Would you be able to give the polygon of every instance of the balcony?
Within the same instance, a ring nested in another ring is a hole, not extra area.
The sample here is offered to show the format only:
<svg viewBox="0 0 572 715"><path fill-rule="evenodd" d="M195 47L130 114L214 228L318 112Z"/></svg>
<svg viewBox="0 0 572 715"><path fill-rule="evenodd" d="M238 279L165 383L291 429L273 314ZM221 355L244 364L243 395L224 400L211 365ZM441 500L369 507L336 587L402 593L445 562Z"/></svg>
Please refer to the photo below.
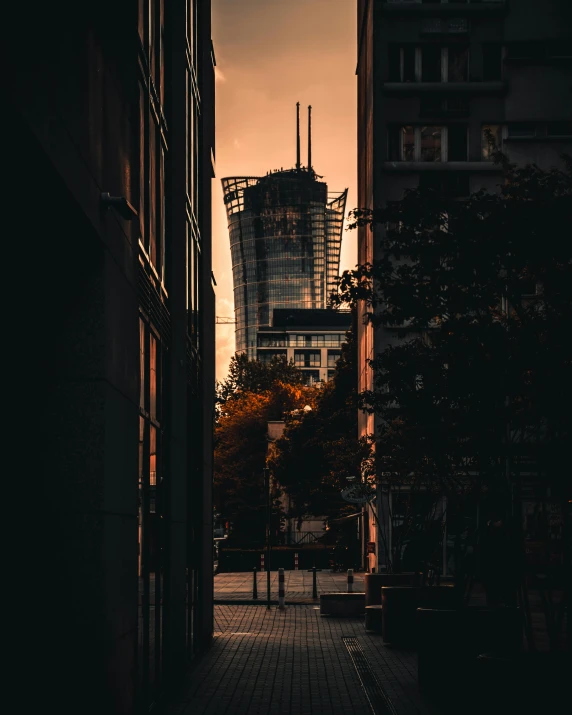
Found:
<svg viewBox="0 0 572 715"><path fill-rule="evenodd" d="M422 3L418 0L387 0L381 7L381 11L385 16L396 17L418 16L425 17L444 17L457 16L461 17L496 16L504 16L507 11L507 0L470 0L466 2L442 3L437 0L433 3Z"/></svg>
<svg viewBox="0 0 572 715"><path fill-rule="evenodd" d="M506 93L508 84L504 81L469 81L465 82L387 82L383 83L383 93L402 96L420 94L466 94L477 95L481 94L496 95L501 95Z"/></svg>
<svg viewBox="0 0 572 715"><path fill-rule="evenodd" d="M420 102L419 117L424 118L451 119L464 118L470 116L470 109L469 100L466 96L461 98L455 97L443 98L439 96L435 97L431 95L422 97Z"/></svg>
<svg viewBox="0 0 572 715"><path fill-rule="evenodd" d="M431 17L423 20L421 27L421 34L426 35L457 35L468 34L469 30L469 24L467 18L451 17Z"/></svg>

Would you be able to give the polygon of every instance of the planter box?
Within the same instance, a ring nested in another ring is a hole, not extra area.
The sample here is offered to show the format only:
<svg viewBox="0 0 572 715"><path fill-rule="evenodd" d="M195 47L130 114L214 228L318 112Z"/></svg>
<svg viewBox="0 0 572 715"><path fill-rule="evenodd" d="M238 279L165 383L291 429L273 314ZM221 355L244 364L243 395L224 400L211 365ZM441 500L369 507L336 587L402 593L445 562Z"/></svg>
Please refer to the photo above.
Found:
<svg viewBox="0 0 572 715"><path fill-rule="evenodd" d="M416 611L420 607L443 610L456 609L461 603L457 590L451 585L443 586L418 587L410 586L382 586L383 625L382 629L384 641L397 645L414 645L417 640L417 624Z"/></svg>
<svg viewBox="0 0 572 715"><path fill-rule="evenodd" d="M416 623L415 614L418 607L421 594L421 588L410 586L382 586L382 632L384 642L394 645L412 645L415 640Z"/></svg>
<svg viewBox="0 0 572 715"><path fill-rule="evenodd" d="M570 653L550 652L528 652L509 655L502 655L493 653L481 654L476 660L474 674L476 705L480 710L486 707L486 712L495 715L514 712L525 714L530 713L555 713L560 711L569 697L567 690L572 670Z"/></svg>
<svg viewBox="0 0 572 715"><path fill-rule="evenodd" d="M335 592L320 594L320 615L324 616L343 617L363 617L365 610L365 593L358 593Z"/></svg>
<svg viewBox="0 0 572 715"><path fill-rule="evenodd" d="M365 630L371 632L382 634L382 605L370 605L365 607Z"/></svg>
<svg viewBox="0 0 572 715"><path fill-rule="evenodd" d="M366 605L381 605L381 590L383 586L420 586L420 575L413 572L407 572L405 573L392 574L374 573L369 573L364 576Z"/></svg>
<svg viewBox="0 0 572 715"><path fill-rule="evenodd" d="M440 698L444 692L451 693L453 700L464 692L473 693L481 687L475 676L476 659L481 653L491 650L508 654L516 655L522 645L522 624L519 609L502 607L493 609L485 608L445 609L421 608L417 610L418 683L420 690L429 695Z"/></svg>
<svg viewBox="0 0 572 715"><path fill-rule="evenodd" d="M418 607L437 609L454 610L462 606L462 595L454 585L450 584L437 586L423 587L420 591L420 597Z"/></svg>

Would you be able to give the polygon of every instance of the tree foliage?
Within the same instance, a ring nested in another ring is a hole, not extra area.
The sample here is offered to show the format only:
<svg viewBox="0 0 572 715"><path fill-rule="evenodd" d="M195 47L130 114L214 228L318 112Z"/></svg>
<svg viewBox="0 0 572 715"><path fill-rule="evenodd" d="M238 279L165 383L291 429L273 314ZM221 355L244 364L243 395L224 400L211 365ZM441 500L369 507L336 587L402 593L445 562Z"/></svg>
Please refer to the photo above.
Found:
<svg viewBox="0 0 572 715"><path fill-rule="evenodd" d="M337 301L366 304L366 320L394 331L398 339L373 359L375 390L360 395L361 405L381 417L377 450L382 469L400 480L416 477L439 487L472 483L501 489L509 483L504 479L507 457L515 470L519 459L532 458L555 476L562 470L565 446L570 438L571 354L568 330L572 316L572 188L570 159L566 157L566 169L545 171L534 165L518 168L497 153L496 158L504 164L505 180L498 193L477 192L464 200L453 199L426 188L407 191L403 199L377 211L355 210L353 226L385 226L381 259L343 274Z"/></svg>
<svg viewBox="0 0 572 715"><path fill-rule="evenodd" d="M232 522L232 541L243 546L260 546L264 544L266 499L263 471L266 465L268 446L268 421L282 420L284 414L313 403L316 389L302 386L299 371L281 362L276 362L269 365L245 360L242 355L233 360L235 369L227 381L215 429L214 480L216 508L223 520ZM292 382L286 382L280 378L292 375ZM279 496L276 492L272 495L274 500Z"/></svg>
<svg viewBox="0 0 572 715"><path fill-rule="evenodd" d="M319 516L335 516L356 510L341 499L340 492L347 485L346 477L360 474L362 462L369 456L370 446L367 440L358 441L357 416L357 370L355 332L352 328L347 334L341 357L338 361L334 377L321 388L316 397L314 408L308 412L287 415L284 437L277 441L269 463L277 479L290 497L292 508L291 516L298 517L308 514Z"/></svg>
<svg viewBox="0 0 572 715"><path fill-rule="evenodd" d="M259 393L273 389L274 385L279 382L286 384L301 385L303 380L302 372L283 356L274 356L269 363L253 360L249 360L246 354L242 353L232 357L227 378L217 385L217 402L221 405L226 404L228 400L235 396L239 396L246 392Z"/></svg>

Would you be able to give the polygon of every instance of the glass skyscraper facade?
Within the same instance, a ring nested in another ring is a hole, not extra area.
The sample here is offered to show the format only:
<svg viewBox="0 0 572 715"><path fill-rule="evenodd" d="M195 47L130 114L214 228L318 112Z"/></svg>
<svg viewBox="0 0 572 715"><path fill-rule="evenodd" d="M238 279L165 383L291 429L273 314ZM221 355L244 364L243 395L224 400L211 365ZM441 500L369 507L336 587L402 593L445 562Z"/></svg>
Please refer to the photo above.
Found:
<svg viewBox="0 0 572 715"><path fill-rule="evenodd" d="M270 327L274 309L323 309L327 307L328 297L335 288L339 267L343 222L348 189L333 195L312 169L301 168L274 172L262 177L239 177L222 179L224 198L228 219L233 273L237 352L246 352L250 360L256 358L258 328Z"/></svg>

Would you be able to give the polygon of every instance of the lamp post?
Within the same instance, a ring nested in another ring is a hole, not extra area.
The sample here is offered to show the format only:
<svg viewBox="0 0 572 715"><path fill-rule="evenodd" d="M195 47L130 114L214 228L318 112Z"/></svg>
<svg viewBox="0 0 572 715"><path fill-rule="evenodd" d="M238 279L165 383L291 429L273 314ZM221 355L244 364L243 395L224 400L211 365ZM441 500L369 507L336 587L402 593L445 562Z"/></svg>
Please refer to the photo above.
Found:
<svg viewBox="0 0 572 715"><path fill-rule="evenodd" d="M270 486L270 471L266 466L263 471L264 473L264 483L266 503L266 564L267 586L267 608L270 609L271 605L271 584L270 561L270 554L271 548L270 544L271 526L271 509Z"/></svg>

